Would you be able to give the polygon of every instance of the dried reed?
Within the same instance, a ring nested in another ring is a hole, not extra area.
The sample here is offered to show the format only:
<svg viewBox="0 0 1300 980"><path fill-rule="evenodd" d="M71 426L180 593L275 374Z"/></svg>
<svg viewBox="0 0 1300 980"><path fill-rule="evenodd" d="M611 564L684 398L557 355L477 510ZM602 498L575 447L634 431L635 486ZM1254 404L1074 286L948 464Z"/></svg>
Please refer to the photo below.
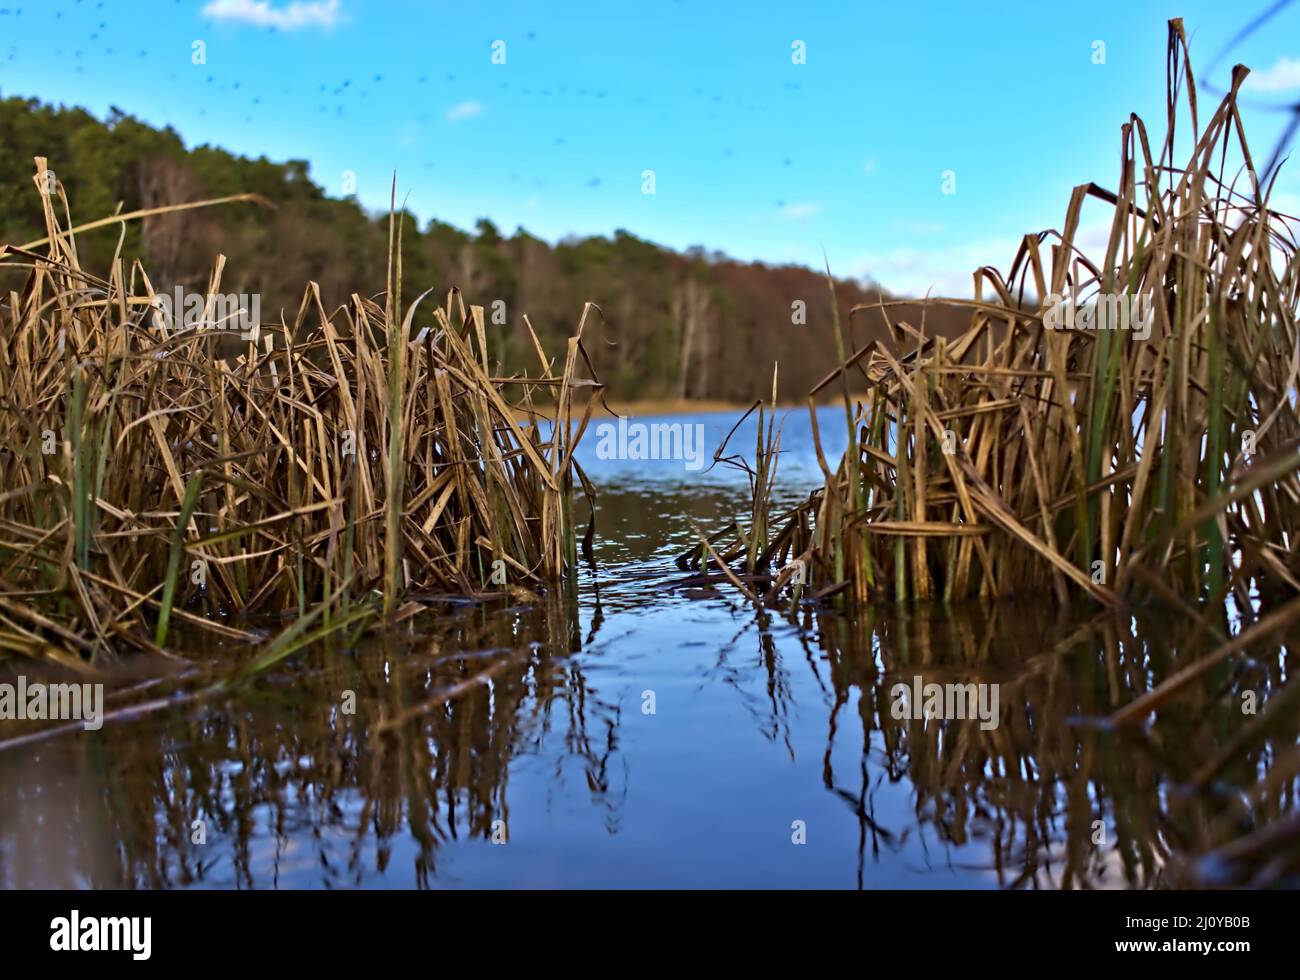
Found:
<svg viewBox="0 0 1300 980"><path fill-rule="evenodd" d="M874 342L845 356L840 366L810 393L809 403L832 384L867 392L849 405L850 451L833 471L820 454L826 484L773 535L773 558L782 563L805 552L820 592L848 589L861 602L873 597L945 599L1052 591L1064 602L1081 593L1109 606L1156 593L1222 606L1233 597L1245 616L1300 593L1300 411L1297 407L1299 263L1291 219L1269 208L1270 184L1261 184L1245 138L1236 96L1248 70L1236 67L1231 89L1202 129L1182 23L1169 25L1167 134L1156 153L1136 115L1123 125L1118 192L1089 184L1074 189L1062 230L1025 236L1006 277L990 266L975 272L975 300L936 300L970 309L972 327L956 341L925 337L925 324L894 323L896 350ZM1110 236L1103 256L1084 256L1077 240L1084 203L1093 198L1110 207ZM1193 150L1186 167L1173 163L1180 105L1190 114Z"/></svg>
<svg viewBox="0 0 1300 980"><path fill-rule="evenodd" d="M223 256L217 259L195 321L169 316L143 266L117 257L103 279L78 262L77 235L145 215L127 215L73 227L63 189L37 157L48 235L43 241L0 249L2 267L26 270L26 284L0 304L6 339L0 356L0 649L83 662L124 645L159 652L176 621L238 639L252 635L217 616L315 611L325 624L355 623L377 605L390 621L422 593L533 596L536 590L573 579L579 549L571 498L578 487L592 500L592 488L573 457L600 386L590 375L581 332L596 307L587 305L558 374L526 322L539 362L537 377L498 377L481 306L466 307L455 289L430 315L418 300L401 310L400 222L394 217L387 290L381 302L355 295L340 309L326 310L317 283L309 283L291 322L239 324L221 318Z"/></svg>

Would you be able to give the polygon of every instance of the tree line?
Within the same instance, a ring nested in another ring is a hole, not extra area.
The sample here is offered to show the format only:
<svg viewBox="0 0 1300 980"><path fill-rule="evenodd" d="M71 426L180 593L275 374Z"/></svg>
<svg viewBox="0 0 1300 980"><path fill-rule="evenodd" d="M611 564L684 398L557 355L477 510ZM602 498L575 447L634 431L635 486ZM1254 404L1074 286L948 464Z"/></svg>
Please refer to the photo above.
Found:
<svg viewBox="0 0 1300 980"><path fill-rule="evenodd" d="M705 399L744 402L770 391L773 363L779 361L782 397L799 399L836 364L830 289L824 274L799 266L740 262L702 248L676 252L625 231L548 243L519 228L508 236L484 218L470 231L403 213L403 300L407 303L432 286L439 295L455 285L470 303L485 305L502 370L537 372L535 354L522 319L525 313L546 350L562 349L586 301L598 304L604 317L590 325L586 346L598 373L617 399ZM227 256L222 291L260 295L263 319L292 321L307 281L319 282L326 307L383 291L388 250L388 214L368 213L355 197L332 198L311 178L306 160L249 159L210 145L188 148L173 128L155 128L115 108L102 120L82 108L51 106L34 99L0 98L0 243L20 244L44 236L41 199L33 184L33 157L45 156L65 189L77 222L167 204L252 192L273 205L241 204L158 216L78 236L83 268L105 270L120 242L125 260L141 259L155 289L169 294L174 287L203 291L217 253ZM871 284L842 278L834 284L839 313L856 344L888 336L878 311L848 317L850 307L893 298ZM967 322L960 312L932 307L926 314L926 332L953 335ZM920 325L920 311L903 307L890 315ZM0 278L0 289L19 288L12 271Z"/></svg>

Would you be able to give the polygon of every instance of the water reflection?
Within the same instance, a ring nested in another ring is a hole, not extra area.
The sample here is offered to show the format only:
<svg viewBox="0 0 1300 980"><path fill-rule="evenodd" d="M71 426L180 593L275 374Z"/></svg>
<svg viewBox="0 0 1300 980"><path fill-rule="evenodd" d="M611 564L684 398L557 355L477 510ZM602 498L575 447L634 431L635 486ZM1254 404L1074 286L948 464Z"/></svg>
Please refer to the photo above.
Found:
<svg viewBox="0 0 1300 980"><path fill-rule="evenodd" d="M1285 648L1261 649L1172 702L1148 730L1120 736L1090 725L1184 665L1207 643L1186 620L1091 618L1034 601L963 607L877 608L846 616L822 611L757 612L729 591L682 587L671 558L692 541L688 522L715 527L741 512L743 489L718 477L639 480L595 459L589 468L600 484L596 577L584 571L579 609L452 606L354 650L320 647L223 701L181 703L78 733L0 751L0 886L177 887L529 886L1148 887L1193 881L1193 871L1236 883L1287 880L1286 847L1197 867L1182 860L1295 818L1300 723L1293 706L1243 713L1247 691L1265 705L1293 668ZM986 731L977 719L895 718L892 687L920 682L999 685L999 725ZM113 708L198 688L238 654L220 650L197 657L197 668L159 684L136 675L114 678ZM0 721L0 740L34 727ZM807 486L800 476L782 489L792 499Z"/></svg>
<svg viewBox="0 0 1300 980"><path fill-rule="evenodd" d="M95 887L362 885L387 872L396 848L407 852L406 884L426 885L439 873L438 849L456 840L508 838L510 769L523 755L564 775L578 768L592 801L615 828L624 792L617 757L618 706L607 702L587 684L581 664L571 658L561 610L465 608L439 620L434 630L378 640L354 652L323 648L225 702L182 708L0 755L3 776L2 881L8 887L89 885ZM436 695L494 665L493 678L429 710L422 710ZM382 736L376 729L406 712L419 715Z"/></svg>
<svg viewBox="0 0 1300 980"><path fill-rule="evenodd" d="M865 884L867 861L886 849L899 849L910 832L932 833L943 853L927 856L983 871L1002 887L1147 887L1170 883L1166 870L1175 854L1201 852L1244 824L1240 792L1267 779L1279 749L1296 745L1296 720L1234 757L1207 791L1196 792L1199 768L1252 720L1237 707L1247 689L1265 699L1286 676L1275 659L1191 693L1144 734L1120 737L1085 722L1105 716L1190 661L1191 637L1173 623L1151 620L1135 623L1110 617L1082 624L1046 619L1035 608L1006 604L947 613L931 610L879 618L860 629L837 622L822 633L835 700L829 720L824 782L863 822L858 881ZM917 675L927 682L997 684L1001 724L986 732L979 720L897 719L890 690ZM897 826L874 818L874 798L885 783L907 786L914 812ZM1273 817L1290 808L1296 784L1294 768L1275 789L1254 802L1249 819ZM845 721L844 739L861 736L861 758L846 767L834 764L837 727L850 710L858 714L857 725Z"/></svg>

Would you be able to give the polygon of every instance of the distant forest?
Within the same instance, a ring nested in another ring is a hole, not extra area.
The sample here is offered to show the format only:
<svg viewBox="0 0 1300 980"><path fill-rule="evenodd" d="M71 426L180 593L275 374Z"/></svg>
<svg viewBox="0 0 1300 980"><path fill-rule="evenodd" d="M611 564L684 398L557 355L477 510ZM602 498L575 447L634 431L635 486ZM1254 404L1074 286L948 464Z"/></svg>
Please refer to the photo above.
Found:
<svg viewBox="0 0 1300 980"><path fill-rule="evenodd" d="M432 218L422 228L409 212L404 228L403 289L407 303L432 286L439 303L452 285L462 290L466 302L486 306L503 370L536 372L536 360L521 318L526 313L546 350L562 350L587 300L600 305L605 322L592 325L586 344L600 378L618 400L680 398L745 402L770 391L773 361L780 362L781 397L798 400L836 365L826 277L804 267L743 263L697 248L680 254L620 230L611 237L571 238L552 245L518 229L508 237L485 219L470 233ZM141 259L156 291L204 290L217 253L227 256L221 292L260 294L263 321L293 320L307 281L319 282L327 307L347 302L353 292L370 297L384 289L388 231L387 214L368 214L355 198L331 198L309 177L307 161L248 159L208 145L187 149L175 130L152 127L116 109L103 121L82 109L49 106L32 99L0 98L0 244L20 244L45 235L32 157L45 155L67 192L76 223L161 205L248 192L264 196L275 208L243 203L132 222L126 226L122 256ZM119 226L78 237L82 266L103 276L123 229ZM835 285L840 314L847 325L850 306L875 302L882 293L867 284L842 279ZM929 309L926 333L953 335L968 321L958 310ZM880 315L873 312L852 317L854 343L887 336ZM920 310L903 308L890 314L919 326ZM491 307L503 301L507 324L492 326ZM793 322L795 301L806 303L806 323ZM22 285L9 274L0 276L0 290Z"/></svg>

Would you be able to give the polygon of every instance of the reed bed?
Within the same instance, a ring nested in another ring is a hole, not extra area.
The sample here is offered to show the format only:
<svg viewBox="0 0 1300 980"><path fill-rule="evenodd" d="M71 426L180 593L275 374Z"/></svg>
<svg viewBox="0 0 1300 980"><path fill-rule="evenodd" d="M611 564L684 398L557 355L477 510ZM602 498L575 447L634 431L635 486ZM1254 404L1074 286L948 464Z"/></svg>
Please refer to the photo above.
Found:
<svg viewBox="0 0 1300 980"><path fill-rule="evenodd" d="M1080 594L1113 608L1144 597L1221 608L1232 599L1247 620L1269 605L1286 602L1286 622L1300 617L1300 411L1297 406L1299 269L1293 220L1268 206L1273 176L1257 174L1236 100L1247 69L1234 68L1231 89L1206 121L1201 119L1182 22L1169 22L1167 134L1154 148L1143 121L1134 115L1122 125L1119 185L1114 193L1091 183L1074 189L1062 228L1025 236L1006 275L989 266L975 272L975 300L933 300L969 309L971 329L956 340L926 337L925 324L892 323L896 349L874 342L849 352L838 317L834 324L842 365L810 393L809 406L825 392L843 390L851 448L833 470L818 450L826 482L803 506L777 520L762 562L773 583L795 558L807 564L816 593L844 592L856 599L958 599L1024 593L1054 593L1064 604ZM1109 237L1102 254L1085 255L1078 238L1087 202L1109 208ZM1185 166L1175 165L1175 133L1190 122L1192 152Z"/></svg>
<svg viewBox="0 0 1300 980"><path fill-rule="evenodd" d="M120 215L75 227L63 189L39 157L35 172L49 234L41 241L0 248L0 270L19 268L26 282L0 301L5 340L0 358L0 647L11 653L56 658L75 667L127 646L162 653L180 623L238 640L255 636L238 618L274 614L295 616L293 631L267 653L276 659L325 632L402 619L427 595L534 597L539 590L573 585L580 558L574 494L594 492L573 456L600 386L588 369L581 332L598 309L588 304L559 366L546 356L528 324L538 359L537 377L500 376L482 306L467 306L454 288L441 306L428 309L427 292L402 310L401 221L391 218L388 282L378 300L353 294L345 305L327 310L316 282L307 284L293 319L250 324L221 313L223 257L216 259L197 318L165 307L145 268L118 255L104 278L80 267L77 236L142 215Z"/></svg>

